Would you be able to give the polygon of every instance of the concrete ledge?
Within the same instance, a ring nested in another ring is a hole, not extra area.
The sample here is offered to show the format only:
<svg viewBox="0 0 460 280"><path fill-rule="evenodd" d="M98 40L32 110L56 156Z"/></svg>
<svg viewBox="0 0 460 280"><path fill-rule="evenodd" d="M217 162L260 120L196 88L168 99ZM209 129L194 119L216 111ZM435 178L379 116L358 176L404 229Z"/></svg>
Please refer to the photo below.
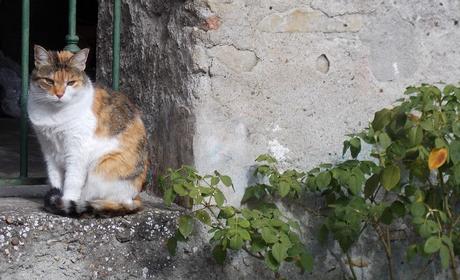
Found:
<svg viewBox="0 0 460 280"><path fill-rule="evenodd" d="M0 197L19 197L36 198L43 197L50 188L50 186L46 185L19 185L15 186L1 186L0 189Z"/></svg>
<svg viewBox="0 0 460 280"><path fill-rule="evenodd" d="M209 279L229 280L242 279L273 279L273 273L267 269L263 263L245 254L229 253L224 266L218 265L213 259L206 229L197 226L190 241L179 244L176 256L170 256L164 243L177 229L177 218L183 210L178 207L165 207L160 199L143 194L144 210L137 214L120 217L102 219L90 218L74 219L50 214L43 210L43 202L41 198L22 198L16 197L0 198L0 279L16 280L33 279L59 280L74 279L196 279L204 280ZM304 279L305 275L300 275L295 267L289 266L286 271L289 279Z"/></svg>
<svg viewBox="0 0 460 280"><path fill-rule="evenodd" d="M179 209L168 209L161 206L161 202L151 199L145 203L145 210L135 215L105 219L75 219L57 216L42 211L42 199L20 198L0 198L0 279L135 279L157 277L167 279L173 268L172 261L164 245L165 240L172 235L176 228L176 219L179 214Z"/></svg>

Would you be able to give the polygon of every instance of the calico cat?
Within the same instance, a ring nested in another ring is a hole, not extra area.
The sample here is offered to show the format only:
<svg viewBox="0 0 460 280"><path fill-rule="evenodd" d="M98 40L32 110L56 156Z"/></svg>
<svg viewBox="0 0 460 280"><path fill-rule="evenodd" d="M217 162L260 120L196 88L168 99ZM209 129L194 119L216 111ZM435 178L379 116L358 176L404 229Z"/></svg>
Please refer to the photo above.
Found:
<svg viewBox="0 0 460 280"><path fill-rule="evenodd" d="M48 51L38 45L34 46L35 64L31 77L28 105L28 114L40 144L46 162L49 181L52 187L45 198L45 209L56 214L67 216L79 216L85 213L89 213L106 216L122 215L136 212L143 206L139 196L147 175L148 159L146 132L139 112L126 96L118 92L110 92L93 84L84 72L89 49L84 49L74 54L67 51Z"/></svg>

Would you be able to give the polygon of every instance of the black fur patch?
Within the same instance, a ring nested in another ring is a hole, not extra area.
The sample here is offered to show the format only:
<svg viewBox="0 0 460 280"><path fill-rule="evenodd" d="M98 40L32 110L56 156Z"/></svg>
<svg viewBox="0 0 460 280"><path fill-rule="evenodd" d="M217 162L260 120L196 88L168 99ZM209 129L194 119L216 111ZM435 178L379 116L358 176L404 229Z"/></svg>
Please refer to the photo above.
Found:
<svg viewBox="0 0 460 280"><path fill-rule="evenodd" d="M45 196L44 203L45 209L50 212L56 214L65 216L66 214L63 208L62 195L61 189L53 188L49 190Z"/></svg>
<svg viewBox="0 0 460 280"><path fill-rule="evenodd" d="M77 205L76 201L62 201L62 195L63 197L62 191L56 188L52 188L45 196L44 203L45 209L50 212L56 214L63 216L74 217L80 217L82 214L91 212L93 211L92 207L88 204Z"/></svg>

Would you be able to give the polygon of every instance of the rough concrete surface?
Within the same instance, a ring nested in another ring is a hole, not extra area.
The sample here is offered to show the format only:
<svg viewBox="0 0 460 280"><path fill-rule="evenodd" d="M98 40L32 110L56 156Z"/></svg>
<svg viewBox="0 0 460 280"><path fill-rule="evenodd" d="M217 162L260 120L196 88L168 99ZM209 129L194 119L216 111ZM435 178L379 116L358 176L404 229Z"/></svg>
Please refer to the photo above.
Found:
<svg viewBox="0 0 460 280"><path fill-rule="evenodd" d="M211 256L211 250L202 228L196 227L195 237L188 242L179 244L177 256L171 256L166 248L166 240L177 230L176 220L182 210L178 208L165 208L160 200L147 196L143 196L145 209L137 214L113 218L87 218L77 219L57 216L45 212L42 208L42 198L0 198L0 280L45 279L50 280L73 279L219 279L225 280L236 279L266 279L271 277L272 273L266 270L262 262L256 261L247 255L228 254L227 266L218 265ZM287 267L282 271L287 275L297 275L298 270L293 267Z"/></svg>
<svg viewBox="0 0 460 280"><path fill-rule="evenodd" d="M460 75L458 43L460 39L460 0L409 0L405 1L349 0L216 0L133 1L123 0L122 53L122 89L132 94L145 112L154 151L153 160L158 171L185 163L193 163L202 173L217 170L232 176L237 193L227 192L229 203L238 204L251 176L250 170L257 155L269 152L285 167L308 169L319 163L341 161L342 143L346 134L359 131L371 120L375 111L388 106L401 95L406 86L423 83L458 83ZM364 257L368 265L358 269L361 279L387 279L384 256L375 237L367 236L352 253L352 257ZM99 14L98 78L102 80L110 74L110 41L111 1L101 0ZM311 279L336 279L342 274L343 256L337 255L337 246L332 244L326 249L311 241L311 246L317 262ZM427 279L448 277L433 264L421 276L417 275L422 263L404 264L403 249L395 248L399 279L407 279L407 275ZM312 220L298 204L297 210L288 206L305 227L304 240L314 240L316 230ZM314 199L303 203L309 207Z"/></svg>

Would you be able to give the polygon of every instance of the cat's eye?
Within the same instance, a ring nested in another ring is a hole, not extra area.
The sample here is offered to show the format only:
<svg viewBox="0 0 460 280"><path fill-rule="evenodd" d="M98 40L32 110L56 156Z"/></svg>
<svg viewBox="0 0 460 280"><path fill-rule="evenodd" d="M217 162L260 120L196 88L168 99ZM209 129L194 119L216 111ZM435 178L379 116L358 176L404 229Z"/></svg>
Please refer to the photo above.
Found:
<svg viewBox="0 0 460 280"><path fill-rule="evenodd" d="M75 81L68 81L67 84L68 86L72 86L77 82Z"/></svg>
<svg viewBox="0 0 460 280"><path fill-rule="evenodd" d="M54 80L47 78L43 78L43 80L44 80L46 84L50 85L54 85Z"/></svg>

